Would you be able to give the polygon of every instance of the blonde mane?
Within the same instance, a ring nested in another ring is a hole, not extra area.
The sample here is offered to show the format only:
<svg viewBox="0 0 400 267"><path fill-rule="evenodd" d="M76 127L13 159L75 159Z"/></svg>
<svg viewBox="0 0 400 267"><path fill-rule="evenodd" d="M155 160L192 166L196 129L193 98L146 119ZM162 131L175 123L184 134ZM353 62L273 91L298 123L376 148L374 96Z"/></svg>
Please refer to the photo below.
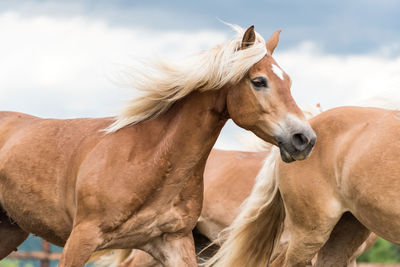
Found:
<svg viewBox="0 0 400 267"><path fill-rule="evenodd" d="M171 105L178 100L183 98L196 90L204 91L211 90L217 90L229 83L235 84L241 80L251 67L265 56L267 52L264 39L256 32L256 42L247 48L240 50L241 43L244 31L241 27L235 25L231 25L237 33L236 37L232 40L208 50L191 56L181 61L173 62L160 61L144 64L142 63L135 67L132 76L131 86L140 92L140 96L136 98L131 99L119 115L116 116L115 121L105 130L108 132L114 132L126 126L139 123L144 120L152 118L157 116L168 110Z"/></svg>

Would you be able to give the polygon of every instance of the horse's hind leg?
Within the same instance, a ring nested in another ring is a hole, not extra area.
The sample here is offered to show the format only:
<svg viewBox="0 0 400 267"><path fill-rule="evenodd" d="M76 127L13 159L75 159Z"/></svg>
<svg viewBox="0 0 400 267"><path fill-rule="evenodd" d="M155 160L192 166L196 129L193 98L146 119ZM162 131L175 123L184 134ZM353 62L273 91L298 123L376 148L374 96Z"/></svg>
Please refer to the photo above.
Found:
<svg viewBox="0 0 400 267"><path fill-rule="evenodd" d="M325 267L333 266L337 267L344 266L356 266L355 263L356 254L360 248L370 235L370 231L366 228L350 213L345 213L335 227L331 234L329 239L320 251L315 266L321 266ZM367 248L365 247L361 250L365 251ZM373 244L375 242L368 242Z"/></svg>
<svg viewBox="0 0 400 267"><path fill-rule="evenodd" d="M2 211L0 206L0 260L7 256L13 251L28 237L28 233L24 231L15 223L8 217L4 211Z"/></svg>

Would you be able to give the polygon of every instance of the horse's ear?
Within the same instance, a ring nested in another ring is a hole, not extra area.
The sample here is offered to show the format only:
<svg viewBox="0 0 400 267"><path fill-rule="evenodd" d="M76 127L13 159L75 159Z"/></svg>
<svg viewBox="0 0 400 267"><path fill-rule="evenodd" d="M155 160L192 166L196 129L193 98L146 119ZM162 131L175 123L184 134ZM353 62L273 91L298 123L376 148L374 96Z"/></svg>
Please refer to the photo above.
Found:
<svg viewBox="0 0 400 267"><path fill-rule="evenodd" d="M279 41L279 37L281 30L278 30L273 33L268 41L267 40L266 46L267 50L270 55L272 55Z"/></svg>
<svg viewBox="0 0 400 267"><path fill-rule="evenodd" d="M256 40L256 36L254 30L254 25L252 25L246 30L243 36L242 42L241 45L241 49L244 49L254 44L255 40Z"/></svg>

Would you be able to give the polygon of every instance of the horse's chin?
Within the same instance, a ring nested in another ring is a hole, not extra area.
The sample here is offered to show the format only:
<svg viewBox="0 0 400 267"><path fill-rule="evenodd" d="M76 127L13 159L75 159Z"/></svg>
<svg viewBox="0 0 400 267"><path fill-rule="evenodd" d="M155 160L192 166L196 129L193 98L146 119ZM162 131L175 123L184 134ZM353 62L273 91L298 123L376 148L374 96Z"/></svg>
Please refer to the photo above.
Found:
<svg viewBox="0 0 400 267"><path fill-rule="evenodd" d="M280 154L283 161L287 163L289 163L294 161L297 159L294 159L290 153L282 146L279 146L280 150Z"/></svg>
<svg viewBox="0 0 400 267"><path fill-rule="evenodd" d="M296 150L293 146L282 143L279 143L279 147L282 160L287 163L293 162L294 161L298 161L306 159L311 153L313 149L315 142L311 142L303 151L296 151Z"/></svg>

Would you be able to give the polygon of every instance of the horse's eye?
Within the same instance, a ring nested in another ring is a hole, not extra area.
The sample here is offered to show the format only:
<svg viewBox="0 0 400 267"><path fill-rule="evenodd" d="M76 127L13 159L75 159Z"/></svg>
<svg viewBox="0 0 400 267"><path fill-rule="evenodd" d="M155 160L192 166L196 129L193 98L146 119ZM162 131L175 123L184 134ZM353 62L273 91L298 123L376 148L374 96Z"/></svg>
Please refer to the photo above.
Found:
<svg viewBox="0 0 400 267"><path fill-rule="evenodd" d="M252 78L251 82L254 87L256 90L260 90L268 87L267 79L264 77L257 77L253 79Z"/></svg>

